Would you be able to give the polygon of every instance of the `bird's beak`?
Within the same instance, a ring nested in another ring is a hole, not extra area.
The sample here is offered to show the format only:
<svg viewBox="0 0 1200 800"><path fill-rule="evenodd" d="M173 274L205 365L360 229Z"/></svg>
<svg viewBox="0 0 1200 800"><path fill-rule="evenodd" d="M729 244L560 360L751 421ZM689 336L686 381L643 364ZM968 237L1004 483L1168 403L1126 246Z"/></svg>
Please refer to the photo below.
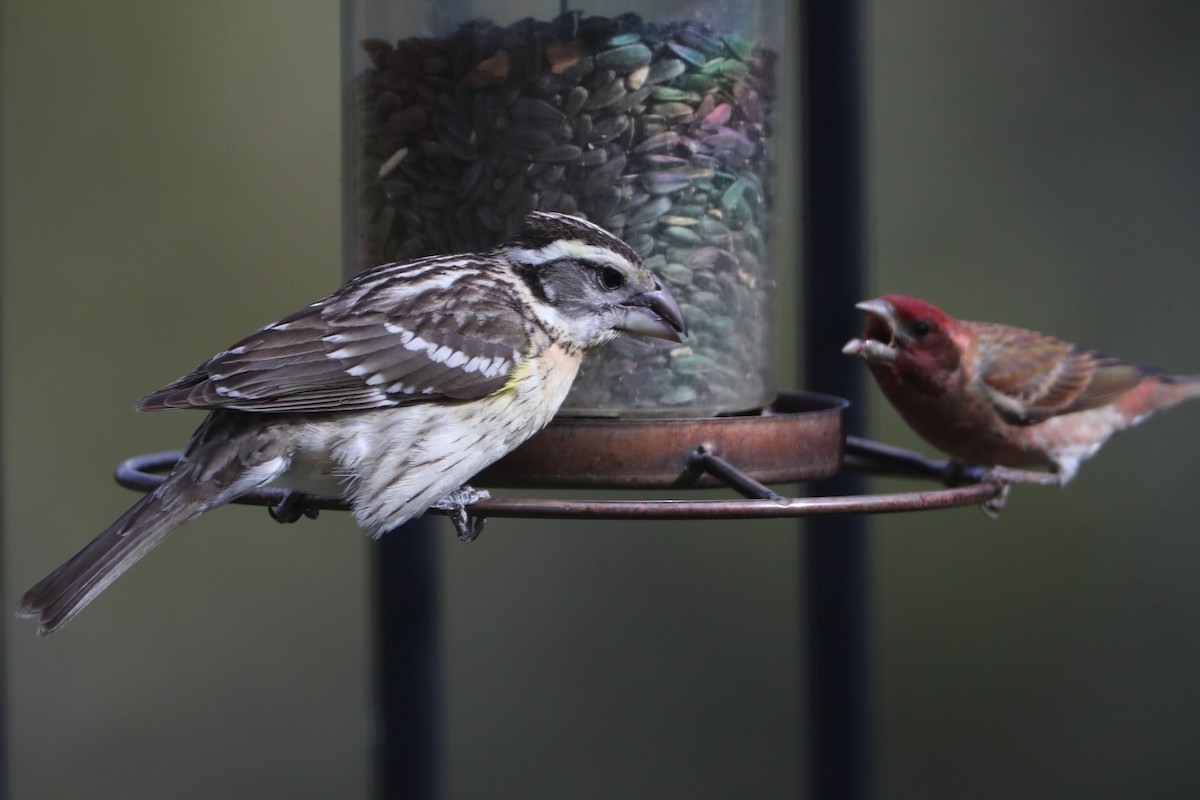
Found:
<svg viewBox="0 0 1200 800"><path fill-rule="evenodd" d="M896 327L895 311L889 302L880 298L857 303L855 307L867 313L868 317L866 329L863 338L853 338L842 348L844 354L858 357L869 363L889 365L894 362L897 353L896 342Z"/></svg>
<svg viewBox="0 0 1200 800"><path fill-rule="evenodd" d="M634 296L622 304L626 311L624 319L616 328L624 332L660 338L681 343L688 330L680 309L674 299L656 277L654 290Z"/></svg>

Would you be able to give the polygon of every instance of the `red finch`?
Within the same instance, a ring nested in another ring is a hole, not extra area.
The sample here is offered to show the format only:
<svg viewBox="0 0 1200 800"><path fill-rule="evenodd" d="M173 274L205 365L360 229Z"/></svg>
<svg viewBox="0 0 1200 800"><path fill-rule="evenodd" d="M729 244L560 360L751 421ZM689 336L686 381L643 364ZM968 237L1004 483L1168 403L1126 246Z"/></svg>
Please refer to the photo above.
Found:
<svg viewBox="0 0 1200 800"><path fill-rule="evenodd" d="M864 335L847 343L842 352L864 359L885 395L905 420L923 438L956 459L987 467L998 467L996 477L1064 484L1074 476L1081 462L1094 454L1112 434L1141 422L1156 411L1200 395L1200 375L1175 375L1158 368L1125 362L1040 333L999 324L956 320L927 302L912 297L889 295L856 305L869 315ZM1050 467L1054 474L1003 469L1005 468Z"/></svg>

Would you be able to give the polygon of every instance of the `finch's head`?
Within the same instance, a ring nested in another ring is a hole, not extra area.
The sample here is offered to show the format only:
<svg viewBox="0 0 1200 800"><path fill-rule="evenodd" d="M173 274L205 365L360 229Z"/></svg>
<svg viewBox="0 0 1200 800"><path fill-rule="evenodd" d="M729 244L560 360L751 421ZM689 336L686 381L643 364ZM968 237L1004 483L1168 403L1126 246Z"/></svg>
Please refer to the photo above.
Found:
<svg viewBox="0 0 1200 800"><path fill-rule="evenodd" d="M681 342L687 328L677 303L632 248L600 227L570 215L536 211L527 218L527 227L499 248L539 302L538 313L574 346L590 350L622 331Z"/></svg>
<svg viewBox="0 0 1200 800"><path fill-rule="evenodd" d="M957 331L955 320L933 305L915 298L899 295L887 295L879 298L858 303L855 307L867 313L867 323L863 337L850 340L843 348L843 353L861 358L871 366L929 374L955 369L961 353L956 343Z"/></svg>

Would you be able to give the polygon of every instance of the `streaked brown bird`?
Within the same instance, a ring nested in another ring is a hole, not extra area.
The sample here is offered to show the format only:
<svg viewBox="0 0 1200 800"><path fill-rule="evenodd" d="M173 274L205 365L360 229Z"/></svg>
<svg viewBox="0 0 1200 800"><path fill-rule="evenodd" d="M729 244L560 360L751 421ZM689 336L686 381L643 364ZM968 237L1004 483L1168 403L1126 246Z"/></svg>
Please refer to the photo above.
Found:
<svg viewBox="0 0 1200 800"><path fill-rule="evenodd" d="M23 595L21 614L39 618L43 636L60 628L175 528L264 484L346 498L359 525L377 537L435 505L458 512L478 494L462 485L480 470L505 455L550 421L572 385L584 354L624 332L681 341L686 327L676 302L630 247L598 226L571 216L535 211L516 237L490 251L386 264L360 274L332 294L250 335L137 403L140 410L193 408L210 410L168 478L78 553ZM272 513L287 522L297 517L303 504L289 503Z"/></svg>

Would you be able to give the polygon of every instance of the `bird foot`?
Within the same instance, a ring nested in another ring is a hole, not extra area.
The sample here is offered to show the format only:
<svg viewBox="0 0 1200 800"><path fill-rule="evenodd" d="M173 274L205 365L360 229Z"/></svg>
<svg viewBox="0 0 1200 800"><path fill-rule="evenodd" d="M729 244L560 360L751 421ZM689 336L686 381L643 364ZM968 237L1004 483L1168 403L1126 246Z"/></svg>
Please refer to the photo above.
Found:
<svg viewBox="0 0 1200 800"><path fill-rule="evenodd" d="M302 516L311 519L317 519L320 509L307 507L307 496L301 492L289 490L285 492L284 498L278 505L268 506L268 512L271 518L282 524L289 524L298 521Z"/></svg>
<svg viewBox="0 0 1200 800"><path fill-rule="evenodd" d="M946 462L941 472L941 479L948 486L959 486L987 481L998 482L1006 484L1020 483L1053 486L1063 486L1067 482L1060 473L1013 468L998 465L984 468L953 459Z"/></svg>
<svg viewBox="0 0 1200 800"><path fill-rule="evenodd" d="M474 541L482 531L487 518L480 516L473 516L468 514L466 507L473 504L490 498L490 494L485 490L477 490L468 485L464 485L432 504L431 508L446 511L460 541L469 542Z"/></svg>
<svg viewBox="0 0 1200 800"><path fill-rule="evenodd" d="M1058 473L1019 469L996 465L986 469L974 466L955 460L950 460L942 471L943 482L949 486L960 486L974 483L991 482L999 485L1000 489L996 496L981 504L981 508L985 515L992 519L997 518L1006 504L1012 484L1019 483L1052 486L1061 486L1066 482Z"/></svg>
<svg viewBox="0 0 1200 800"><path fill-rule="evenodd" d="M991 519L998 519L1006 504L1011 488L1011 484L1002 480L999 484L999 490L996 496L987 500L980 504L980 508L984 515Z"/></svg>

